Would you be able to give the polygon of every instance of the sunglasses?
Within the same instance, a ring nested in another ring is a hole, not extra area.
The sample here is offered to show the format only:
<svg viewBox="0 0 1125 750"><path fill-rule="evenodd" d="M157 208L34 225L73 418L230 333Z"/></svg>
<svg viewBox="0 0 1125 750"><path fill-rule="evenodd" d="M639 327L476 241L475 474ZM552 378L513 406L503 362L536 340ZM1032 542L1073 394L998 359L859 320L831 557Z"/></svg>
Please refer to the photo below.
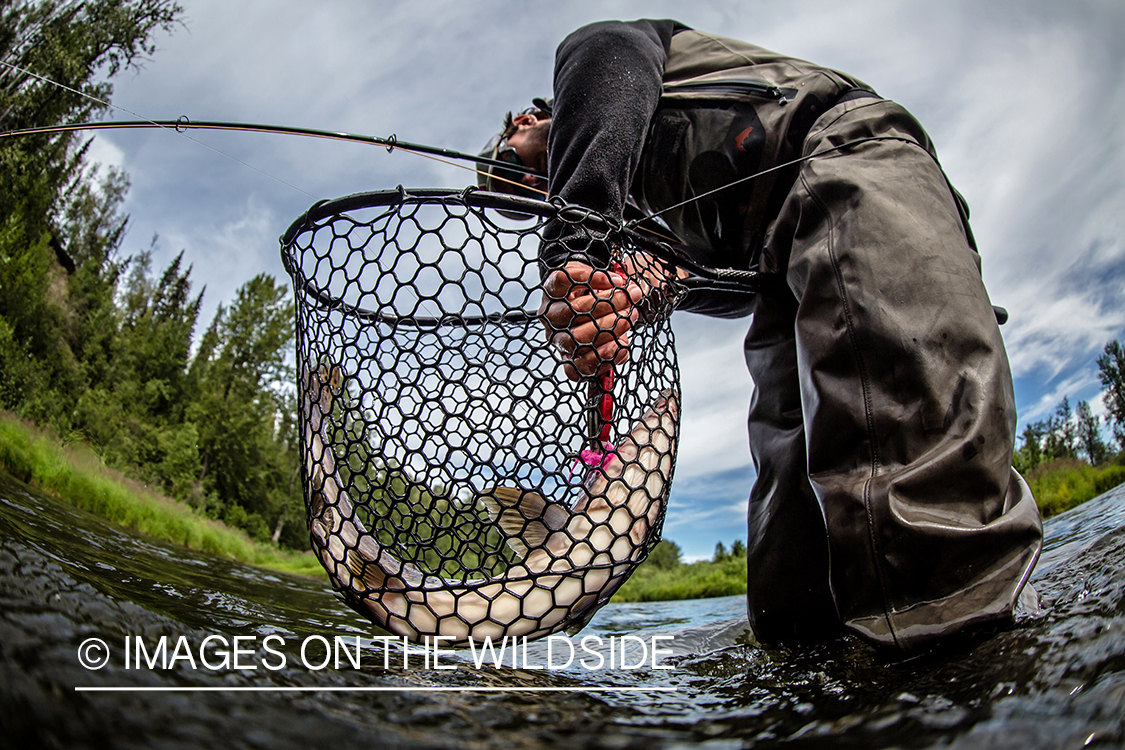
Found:
<svg viewBox="0 0 1125 750"><path fill-rule="evenodd" d="M489 179L487 188L523 197L542 200L544 195L521 182L527 173L526 168L514 147L508 145L507 138L500 140L495 150L493 158L519 168L519 170L509 169L494 164L488 168ZM492 178L497 178L510 181L497 186Z"/></svg>

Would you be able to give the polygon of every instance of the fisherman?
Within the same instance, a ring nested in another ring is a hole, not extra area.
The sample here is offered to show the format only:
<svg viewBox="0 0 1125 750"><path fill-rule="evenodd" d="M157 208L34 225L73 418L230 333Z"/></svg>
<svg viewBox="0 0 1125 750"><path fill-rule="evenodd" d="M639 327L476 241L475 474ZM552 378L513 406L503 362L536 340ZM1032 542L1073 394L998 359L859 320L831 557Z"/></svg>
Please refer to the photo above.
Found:
<svg viewBox="0 0 1125 750"><path fill-rule="evenodd" d="M619 218L634 210L661 214L691 257L702 266L762 271L784 280L776 291L750 296L695 292L680 308L721 318L753 315L743 349L755 386L749 413L750 446L757 475L748 507L748 613L755 635L762 643L813 643L849 632L892 652L913 653L955 633L1009 621L1041 551L1042 525L1034 497L1011 465L1016 417L1011 373L993 309L984 287L966 204L945 177L926 132L908 112L851 76L666 20L594 23L569 35L557 49L553 101L535 100L535 107L509 119L487 153L538 170L516 188L490 177L487 188L517 193L547 187L549 196ZM629 332L647 288L612 271L607 247L575 247L566 225L549 226L540 254L545 271L543 315L574 379L593 376L626 358Z"/></svg>

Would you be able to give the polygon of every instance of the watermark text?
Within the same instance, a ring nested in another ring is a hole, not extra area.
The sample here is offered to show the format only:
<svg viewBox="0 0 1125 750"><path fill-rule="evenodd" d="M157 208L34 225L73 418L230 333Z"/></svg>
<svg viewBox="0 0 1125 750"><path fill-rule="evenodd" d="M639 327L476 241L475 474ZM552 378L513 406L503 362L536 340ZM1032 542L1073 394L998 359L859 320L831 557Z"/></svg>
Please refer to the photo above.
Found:
<svg viewBox="0 0 1125 750"><path fill-rule="evenodd" d="M162 670L185 669L218 672L301 668L311 671L375 668L414 670L453 670L460 667L557 671L567 669L588 671L607 670L672 669L661 662L674 653L669 646L674 636L606 636L586 635L577 640L565 635L551 635L539 642L512 636L469 641L469 648L452 649L449 636L426 637L421 644L410 643L407 638L309 635L298 642L279 635L214 635L193 639L185 635L152 637L125 636L119 650L100 638L87 638L78 648L79 663L88 670L97 670L111 663L126 670Z"/></svg>

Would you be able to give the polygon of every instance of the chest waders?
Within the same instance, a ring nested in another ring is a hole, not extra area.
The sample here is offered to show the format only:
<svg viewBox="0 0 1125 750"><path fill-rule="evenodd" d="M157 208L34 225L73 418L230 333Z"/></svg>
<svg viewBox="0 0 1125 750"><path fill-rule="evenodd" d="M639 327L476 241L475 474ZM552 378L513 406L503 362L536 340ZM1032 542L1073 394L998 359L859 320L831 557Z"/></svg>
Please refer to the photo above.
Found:
<svg viewBox="0 0 1125 750"><path fill-rule="evenodd" d="M949 185L923 128L904 109L871 93L853 79L738 42L695 32L673 36L662 98L633 192L652 211L702 192L709 172L722 171L722 179L855 142L794 167L665 214L664 218L710 266L756 269L786 282L754 298L744 354L755 385L749 416L750 444L757 475L748 506L748 611L754 631L763 642L803 642L851 631L874 644L909 654L968 627L1009 619L1041 550L1041 517L1026 484L1011 466L1016 414L1008 361L980 268L964 202Z"/></svg>

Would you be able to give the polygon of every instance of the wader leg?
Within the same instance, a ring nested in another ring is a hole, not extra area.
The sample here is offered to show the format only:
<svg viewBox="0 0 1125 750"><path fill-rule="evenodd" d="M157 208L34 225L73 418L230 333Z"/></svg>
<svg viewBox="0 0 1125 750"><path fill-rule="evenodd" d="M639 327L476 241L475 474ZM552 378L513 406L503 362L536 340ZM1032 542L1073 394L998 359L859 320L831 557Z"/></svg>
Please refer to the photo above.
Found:
<svg viewBox="0 0 1125 750"><path fill-rule="evenodd" d="M759 300L745 344L746 361L755 383L749 417L751 450L757 475L748 506L748 616L757 638L764 643L814 642L843 634L829 587L827 537L824 519L807 475L806 449L794 327L797 300L787 296Z"/></svg>
<svg viewBox="0 0 1125 750"><path fill-rule="evenodd" d="M787 270L787 281L798 303L795 317L796 359L809 480L827 531L829 586L840 619L848 629L875 644L910 652L974 624L1007 618L1039 555L1042 536L1040 516L1027 486L1011 466L1016 415L1009 366L967 227L922 128L904 109L888 101L865 99L834 107L817 121L805 143L805 154L864 138L885 138L806 161L778 218L762 266ZM800 460L795 452L774 449L761 421L751 426L759 465ZM767 470L754 492L779 508L789 488L769 478L791 468ZM792 532L767 537L769 521L755 521L751 502L752 545L794 545ZM762 379L756 401L772 397ZM784 574L765 585L792 586ZM793 494L792 502L807 504L804 492ZM764 553L751 547L751 561Z"/></svg>

